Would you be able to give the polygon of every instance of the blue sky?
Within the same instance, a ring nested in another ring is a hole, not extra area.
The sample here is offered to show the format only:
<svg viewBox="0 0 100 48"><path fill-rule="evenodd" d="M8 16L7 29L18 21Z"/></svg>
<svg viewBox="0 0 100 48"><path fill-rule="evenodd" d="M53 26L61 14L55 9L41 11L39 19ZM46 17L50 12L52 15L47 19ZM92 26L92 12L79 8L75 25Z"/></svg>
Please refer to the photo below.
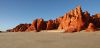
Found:
<svg viewBox="0 0 100 48"><path fill-rule="evenodd" d="M12 28L21 23L31 23L34 19L39 18L43 18L45 20L54 19L60 16L63 16L64 14L72 9L73 9L77 6L80 5L82 6L82 10L85 11L87 10L88 11L92 14L99 13L100 13L100 5L99 7L100 3L100 0L0 0L0 30L2 31L6 30L10 28Z"/></svg>

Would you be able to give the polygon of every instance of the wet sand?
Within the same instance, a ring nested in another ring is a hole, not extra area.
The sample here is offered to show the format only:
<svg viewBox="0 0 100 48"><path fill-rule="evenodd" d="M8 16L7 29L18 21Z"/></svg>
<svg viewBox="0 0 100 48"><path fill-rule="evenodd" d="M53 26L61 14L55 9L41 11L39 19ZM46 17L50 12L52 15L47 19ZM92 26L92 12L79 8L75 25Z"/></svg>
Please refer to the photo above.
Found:
<svg viewBox="0 0 100 48"><path fill-rule="evenodd" d="M38 32L40 33L32 32L15 32L17 33L14 32L0 33L0 48L100 48L100 31L96 32L83 32L69 33L65 33L57 32L59 33L55 32Z"/></svg>

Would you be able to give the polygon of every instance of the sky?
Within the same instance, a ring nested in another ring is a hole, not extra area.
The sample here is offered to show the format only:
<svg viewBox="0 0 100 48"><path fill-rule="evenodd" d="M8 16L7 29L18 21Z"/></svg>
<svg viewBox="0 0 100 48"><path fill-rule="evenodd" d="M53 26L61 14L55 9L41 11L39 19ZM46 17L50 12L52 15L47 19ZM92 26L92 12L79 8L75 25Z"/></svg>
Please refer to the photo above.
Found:
<svg viewBox="0 0 100 48"><path fill-rule="evenodd" d="M81 5L83 11L87 11L92 15L98 13L100 13L100 0L0 0L0 29L1 31L5 31L5 30L14 28L16 25L23 23L30 23L37 18L43 18L44 20L48 20L58 18L56 17L62 16L69 11L75 8L76 6Z"/></svg>

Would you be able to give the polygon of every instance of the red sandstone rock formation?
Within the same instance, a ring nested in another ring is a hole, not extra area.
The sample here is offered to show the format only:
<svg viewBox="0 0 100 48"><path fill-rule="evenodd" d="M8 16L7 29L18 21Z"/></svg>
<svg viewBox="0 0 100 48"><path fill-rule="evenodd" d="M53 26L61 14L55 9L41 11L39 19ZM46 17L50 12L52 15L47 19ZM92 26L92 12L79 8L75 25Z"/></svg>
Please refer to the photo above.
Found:
<svg viewBox="0 0 100 48"><path fill-rule="evenodd" d="M26 31L37 31L37 19L33 21L31 26L29 27L28 28Z"/></svg>
<svg viewBox="0 0 100 48"><path fill-rule="evenodd" d="M63 18L63 16L56 18L55 21L56 24L60 24L62 22Z"/></svg>
<svg viewBox="0 0 100 48"><path fill-rule="evenodd" d="M44 30L46 30L46 22L41 18L39 19L37 19L37 31Z"/></svg>
<svg viewBox="0 0 100 48"><path fill-rule="evenodd" d="M83 12L83 22L85 23L84 27L87 28L89 23L92 22L90 14L89 15L88 11L84 11L86 12Z"/></svg>
<svg viewBox="0 0 100 48"><path fill-rule="evenodd" d="M19 25L12 29L6 31L13 32L25 32L25 30L32 24L19 24Z"/></svg>
<svg viewBox="0 0 100 48"><path fill-rule="evenodd" d="M56 25L54 25L55 27L53 28L58 29L59 26L63 19L63 16L56 18L53 23Z"/></svg>
<svg viewBox="0 0 100 48"><path fill-rule="evenodd" d="M25 31L35 31L46 30L46 21L45 21L41 18L39 19L37 19L32 22L32 25Z"/></svg>
<svg viewBox="0 0 100 48"><path fill-rule="evenodd" d="M98 28L100 28L100 14L95 14L97 15L93 15L93 21L94 25Z"/></svg>
<svg viewBox="0 0 100 48"><path fill-rule="evenodd" d="M75 32L80 31L87 28L87 31L93 30L94 31L95 30L94 25L99 28L100 28L100 14L93 15L93 17L91 17L89 13L87 12L89 11L82 12L81 8L79 5L78 7L65 14L64 16L59 17L54 20L44 21L42 18L38 19L37 19L33 21L31 26L26 24L21 24L17 26L13 29L7 30L8 31L16 32L21 31L28 31L26 32L32 31L36 31L47 30L51 30L55 29L62 30L62 29L66 31L64 32ZM89 23L89 27L88 25Z"/></svg>
<svg viewBox="0 0 100 48"><path fill-rule="evenodd" d="M50 30L54 29L54 24L53 20L49 20L48 22L47 20L47 26L46 30Z"/></svg>
<svg viewBox="0 0 100 48"><path fill-rule="evenodd" d="M86 32L95 31L96 31L96 29L93 23L89 23L88 28L87 27Z"/></svg>
<svg viewBox="0 0 100 48"><path fill-rule="evenodd" d="M79 5L76 9L72 10L64 15L63 19L58 28L59 29L63 29L67 32L74 32L82 30L84 25L82 13L81 7Z"/></svg>

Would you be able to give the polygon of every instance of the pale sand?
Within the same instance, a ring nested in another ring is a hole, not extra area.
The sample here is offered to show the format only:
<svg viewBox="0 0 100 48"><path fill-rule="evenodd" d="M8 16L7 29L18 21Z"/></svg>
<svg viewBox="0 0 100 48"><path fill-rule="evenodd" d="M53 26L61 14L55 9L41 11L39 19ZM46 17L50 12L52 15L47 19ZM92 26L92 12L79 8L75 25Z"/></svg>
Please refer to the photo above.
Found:
<svg viewBox="0 0 100 48"><path fill-rule="evenodd" d="M37 33L31 32L18 32L16 33L12 32L4 33L0 33L0 48L100 48L100 32L99 31L97 32L88 32L90 33L84 32L70 33L63 33L57 32L59 33L55 32L41 32Z"/></svg>

